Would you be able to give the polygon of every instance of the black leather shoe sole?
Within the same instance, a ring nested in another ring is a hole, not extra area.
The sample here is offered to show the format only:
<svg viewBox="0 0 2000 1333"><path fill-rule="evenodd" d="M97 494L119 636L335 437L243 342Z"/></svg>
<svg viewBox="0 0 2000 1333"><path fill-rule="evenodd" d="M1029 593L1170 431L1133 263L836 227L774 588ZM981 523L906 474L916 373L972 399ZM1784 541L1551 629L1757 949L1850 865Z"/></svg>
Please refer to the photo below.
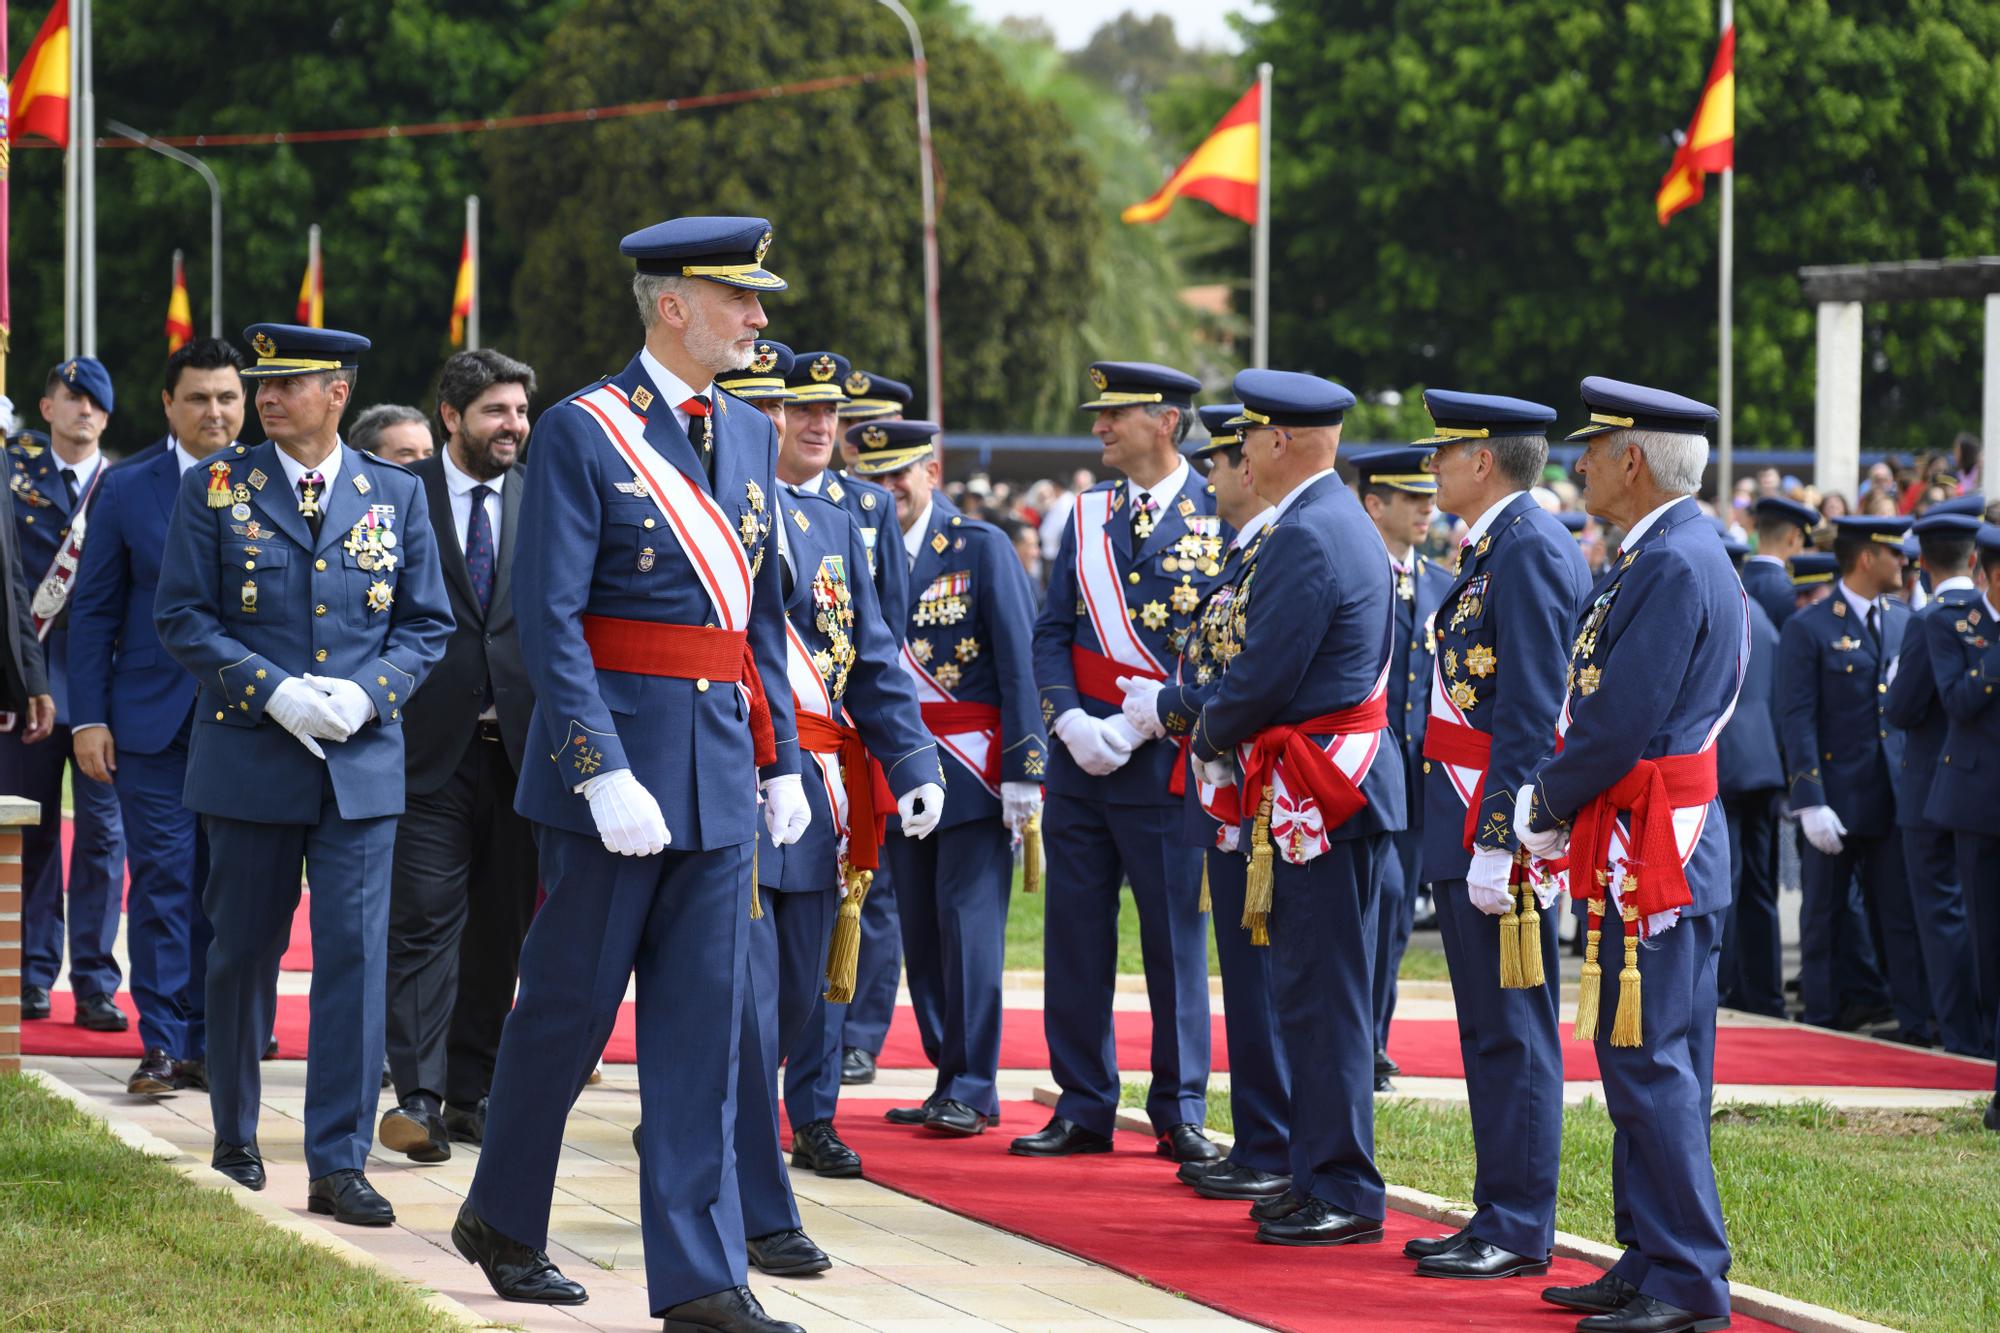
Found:
<svg viewBox="0 0 2000 1333"><path fill-rule="evenodd" d="M1283 1196L1290 1191L1290 1177L1277 1177L1263 1181L1249 1182L1211 1177L1193 1180L1192 1187L1197 1194L1206 1198L1237 1202L1256 1201Z"/></svg>
<svg viewBox="0 0 2000 1333"><path fill-rule="evenodd" d="M1515 1261L1489 1271L1473 1271L1453 1268L1450 1254L1441 1254L1429 1257L1419 1262L1415 1270L1417 1276L1425 1278L1455 1280L1485 1280L1527 1276L1539 1276L1548 1273L1550 1261L1538 1261L1518 1256Z"/></svg>
<svg viewBox="0 0 2000 1333"><path fill-rule="evenodd" d="M1634 1297L1634 1289L1626 1287L1599 1297L1597 1293L1601 1290L1596 1282L1585 1286L1544 1288L1539 1297L1545 1302L1566 1309L1587 1314L1600 1314L1613 1313Z"/></svg>
<svg viewBox="0 0 2000 1333"><path fill-rule="evenodd" d="M1009 1153L1015 1155L1053 1157L1107 1153L1112 1151L1112 1142L1108 1139L1096 1139L1091 1141L1066 1143L1060 1146L1050 1147L1038 1146L1029 1138L1014 1140L1009 1147Z"/></svg>
<svg viewBox="0 0 2000 1333"><path fill-rule="evenodd" d="M808 1154L794 1152L789 1159L793 1167L809 1169L819 1177L836 1179L861 1177L863 1173L863 1164L858 1159L822 1167Z"/></svg>
<svg viewBox="0 0 2000 1333"><path fill-rule="evenodd" d="M171 1075L165 1075L141 1070L134 1073L128 1080L126 1091L131 1095L157 1096L170 1094L181 1090Z"/></svg>
<svg viewBox="0 0 2000 1333"><path fill-rule="evenodd" d="M413 1161L425 1164L436 1164L450 1159L451 1153L449 1137L435 1134L430 1126L418 1118L392 1110L384 1115L379 1125L378 1136L383 1147L388 1150L403 1153Z"/></svg>
<svg viewBox="0 0 2000 1333"><path fill-rule="evenodd" d="M1256 1238L1262 1243L1292 1247L1328 1247L1345 1245L1376 1244L1383 1242L1385 1232L1381 1224L1371 1228L1342 1232L1333 1232L1323 1236L1305 1235L1285 1235L1260 1227Z"/></svg>
<svg viewBox="0 0 2000 1333"><path fill-rule="evenodd" d="M814 1275L828 1270L832 1267L831 1259L822 1252L797 1257L766 1255L760 1256L757 1247L751 1246L748 1252L750 1263L760 1272L768 1276L783 1277Z"/></svg>
<svg viewBox="0 0 2000 1333"><path fill-rule="evenodd" d="M335 1221L348 1225L374 1227L389 1227L395 1222L393 1211L382 1213L343 1213L332 1200L310 1195L307 1202L308 1212L332 1217Z"/></svg>
<svg viewBox="0 0 2000 1333"><path fill-rule="evenodd" d="M579 1286L577 1295L535 1295L512 1293L503 1290L500 1283L485 1260L477 1254L462 1235L459 1225L455 1224L451 1233L452 1245L465 1261L479 1268L496 1294L503 1299L521 1303L570 1306L588 1303L588 1293Z"/></svg>
<svg viewBox="0 0 2000 1333"><path fill-rule="evenodd" d="M227 1177L240 1186L253 1191L262 1191L266 1184L266 1176L260 1163L243 1163L228 1165L217 1165L212 1168Z"/></svg>

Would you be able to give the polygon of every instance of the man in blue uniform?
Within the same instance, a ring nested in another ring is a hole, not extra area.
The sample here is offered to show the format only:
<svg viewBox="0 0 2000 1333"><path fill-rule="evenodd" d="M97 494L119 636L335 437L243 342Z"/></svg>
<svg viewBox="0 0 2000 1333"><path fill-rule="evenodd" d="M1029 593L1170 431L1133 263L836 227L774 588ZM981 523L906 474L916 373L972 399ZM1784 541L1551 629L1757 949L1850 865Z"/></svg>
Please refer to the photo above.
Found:
<svg viewBox="0 0 2000 1333"><path fill-rule="evenodd" d="M241 373L256 382L256 405L267 443L229 446L182 476L159 579L154 620L164 647L202 686L187 753L185 803L204 817L211 865L202 905L215 933L207 964L208 1073L217 1169L248 1188L262 1189L264 1172L257 1141L260 1055L273 1020L278 964L300 894L300 862L310 878L315 963L304 1119L310 1209L356 1225L389 1225L394 1212L362 1174L372 1141L384 1054L383 1000L393 844L404 801L402 711L440 655L453 626L420 482L406 470L344 445L337 432L369 341L337 330L260 323L244 331L257 359Z"/></svg>
<svg viewBox="0 0 2000 1333"><path fill-rule="evenodd" d="M911 595L894 617L902 667L915 685L925 724L936 740L947 776L947 801L939 832L924 842L891 836L883 853L899 884L903 958L923 1049L937 1067L936 1084L921 1106L891 1109L886 1118L944 1135L971 1136L997 1122L1003 956L1015 845L1039 810L1049 747L1037 703L1032 655L1033 595L1004 535L990 525L963 517L941 493L934 424L881 418L850 428L857 473L883 481L894 499L899 544L882 555L906 563Z"/></svg>
<svg viewBox="0 0 2000 1333"><path fill-rule="evenodd" d="M1183 815L1171 782L1183 754L1176 743L1144 740L1123 718L1120 675L1164 679L1174 637L1183 634L1216 577L1226 538L1209 489L1177 452L1193 421L1194 377L1150 363L1097 362L1088 369L1096 394L1088 403L1105 465L1123 475L1080 496L1063 535L1035 633L1035 663L1044 717L1060 742L1048 780L1045 1027L1054 1077L1063 1092L1045 1129L1014 1141L1010 1151L1030 1156L1108 1151L1121 1091L1113 1041L1113 974L1121 882L1129 881L1137 903L1152 1023L1151 1084L1146 1105L1162 1155L1179 1162L1221 1157L1203 1133L1210 1036L1205 920L1199 908L1200 854L1175 837Z"/></svg>
<svg viewBox="0 0 2000 1333"><path fill-rule="evenodd" d="M71 613L71 713L76 764L85 776L114 789L131 838L127 944L144 1057L128 1081L128 1093L161 1094L185 1087L205 1088L205 967L212 933L200 902L207 876L208 848L198 817L182 800L198 682L165 653L154 625L156 593L181 476L236 442L245 412L241 354L221 339L198 338L168 357L163 402L170 432L158 445L107 474L97 498Z"/></svg>
<svg viewBox="0 0 2000 1333"><path fill-rule="evenodd" d="M47 438L25 430L7 441L6 452L21 565L56 707L55 727L46 740L30 742L19 719L0 718L0 789L40 803L40 822L22 831L22 1020L47 1019L51 1011L50 990L63 966L66 917L70 984L75 999L74 1023L92 1031L123 1032L129 1020L113 999L122 979L113 951L119 925L125 844L118 799L110 786L82 780L70 784L75 808L74 839L65 883L61 831L65 765L73 764L67 605L76 584L92 511L108 465L98 445L115 406L111 377L99 360L79 356L56 366L47 375L39 410L50 429Z"/></svg>
<svg viewBox="0 0 2000 1333"><path fill-rule="evenodd" d="M1844 518L1835 521L1834 555L1840 571L1833 596L1794 615L1781 632L1779 698L1792 809L1809 844L1802 863L1801 949L1804 1020L1817 1025L1853 1028L1868 1020L1876 957L1883 962L1901 1038L1928 1042L1932 1021L1923 962L1914 927L1892 783L1901 759L1905 735L1885 718L1890 675L1912 613L1892 594L1901 586L1904 563L1901 542L1909 520L1898 518Z"/></svg>
<svg viewBox="0 0 2000 1333"><path fill-rule="evenodd" d="M1290 1189L1290 1124L1291 1078L1273 1007L1270 948L1256 945L1243 925L1247 863L1240 846L1240 802L1235 785L1203 783L1188 775L1183 837L1204 850L1204 884L1209 893L1222 983L1231 1074L1234 1144L1224 1159L1181 1163L1177 1176L1206 1198L1257 1200L1284 1195ZM1241 414L1240 403L1198 409L1209 437L1189 454L1205 464L1220 516L1235 532L1223 558L1221 575L1186 636L1171 680L1164 685L1137 677L1121 677L1126 719L1144 735L1186 737L1241 647L1233 611L1236 595L1255 561L1273 509L1256 491L1242 449Z"/></svg>
<svg viewBox="0 0 2000 1333"><path fill-rule="evenodd" d="M503 1030L480 1163L452 1237L505 1299L578 1304L587 1293L553 1268L544 1247L564 1124L636 972L642 1127L640 1184L648 1290L655 1313L697 1327L768 1331L796 1327L768 1319L748 1289L734 1140L759 798L774 846L795 843L810 823L787 673L775 472L777 436L764 413L713 388L714 375L749 365L765 318L758 295L785 287L762 263L772 232L761 218L701 217L667 221L624 237L646 341L625 369L547 410L534 426L515 573L522 649L537 706L515 806L536 822L546 896L523 948L518 1000Z"/></svg>
<svg viewBox="0 0 2000 1333"><path fill-rule="evenodd" d="M1292 1079L1290 1192L1252 1206L1262 1242L1309 1246L1373 1243L1382 1237L1385 1191L1373 1160L1374 1010L1372 973L1378 937L1378 896L1393 834L1405 825L1405 774L1388 721L1387 680L1395 640L1394 585L1379 535L1335 468L1344 411L1356 401L1348 390L1316 376L1248 369L1235 376L1244 452L1257 493L1275 509L1257 559L1237 589L1230 614L1241 649L1192 728L1196 777L1240 786L1240 837L1249 854L1243 920L1257 943L1270 943L1273 993Z"/></svg>
<svg viewBox="0 0 2000 1333"><path fill-rule="evenodd" d="M1744 592L1715 533L1695 502L1708 452L1705 432L1718 416L1712 407L1663 391L1591 376L1581 386L1591 422L1569 438L1588 440L1577 466L1588 511L1627 533L1619 554L1594 584L1571 650L1569 686L1559 724L1561 743L1517 796L1515 823L1525 849L1547 859L1569 853L1571 890L1590 901L1590 930L1576 1035L1594 1036L1609 1111L1617 1131L1614 1230L1625 1252L1609 1273L1585 1286L1547 1289L1544 1300L1587 1313L1579 1333L1690 1333L1727 1327L1729 1253L1709 1150L1718 946L1730 890L1726 828L1716 798L1715 743L1735 703L1746 659ZM1600 926L1608 922L1614 952L1609 962L1597 962ZM1640 937L1646 938L1641 1005Z"/></svg>
<svg viewBox="0 0 2000 1333"><path fill-rule="evenodd" d="M1541 924L1540 911L1553 908L1555 889L1522 852L1513 817L1514 795L1554 742L1571 634L1590 579L1575 540L1529 493L1547 461L1547 427L1557 414L1545 405L1507 397L1429 389L1424 399L1437 427L1431 463L1443 507L1474 519L1463 540L1460 567L1437 617L1436 666L1427 676L1431 713L1425 745L1423 847L1454 991L1476 1150L1475 1215L1457 1234L1407 1243L1421 1277L1479 1279L1545 1273L1553 1246L1561 1126L1562 1074L1555 919Z"/></svg>
<svg viewBox="0 0 2000 1333"><path fill-rule="evenodd" d="M1980 597L1972 576L1979 520L1974 513L1941 512L1935 507L1912 525L1932 596L1923 610L1912 617L1902 639L1895 676L1889 683L1884 714L1890 726L1904 731L1903 753L1895 776L1897 817L1915 928L1941 1044L1952 1053L1975 1056L1990 1054L1994 1030L1978 1002L1978 974L1965 899L1956 862L1954 833L1926 816L1932 787L1947 770L1941 762L1948 726L1932 666L1927 621L1940 616L1954 624L1976 607Z"/></svg>
<svg viewBox="0 0 2000 1333"><path fill-rule="evenodd" d="M1718 991L1721 1006L1777 1018L1785 1018L1778 892L1780 836L1785 785L1776 688L1779 633L1760 598L1751 593L1746 603L1750 650L1737 706L1718 742L1718 785L1728 827L1733 890L1720 953ZM1724 546L1744 580L1750 579L1747 548L1723 536ZM1779 591L1787 608L1794 602L1788 575Z"/></svg>
<svg viewBox="0 0 2000 1333"><path fill-rule="evenodd" d="M1426 539L1435 508L1436 479L1426 469L1429 446L1369 451L1355 456L1356 492L1387 547L1396 595L1397 647L1390 667L1388 705L1391 730L1397 734L1405 773L1408 827L1395 836L1381 894L1380 928L1375 975L1375 1040L1376 1092L1391 1091L1389 1079L1400 1072L1386 1051L1397 995L1397 974L1413 928L1419 890L1432 877L1422 871L1423 745L1429 709L1429 682L1433 659L1433 619L1452 581L1452 573L1416 549Z"/></svg>
<svg viewBox="0 0 2000 1333"><path fill-rule="evenodd" d="M1740 579L1752 600L1762 606L1775 627L1781 629L1796 608L1794 591L1787 576L1787 562L1809 549L1813 530L1822 522L1819 512L1809 505L1781 497L1769 496L1761 498L1754 505L1756 549L1744 562Z"/></svg>

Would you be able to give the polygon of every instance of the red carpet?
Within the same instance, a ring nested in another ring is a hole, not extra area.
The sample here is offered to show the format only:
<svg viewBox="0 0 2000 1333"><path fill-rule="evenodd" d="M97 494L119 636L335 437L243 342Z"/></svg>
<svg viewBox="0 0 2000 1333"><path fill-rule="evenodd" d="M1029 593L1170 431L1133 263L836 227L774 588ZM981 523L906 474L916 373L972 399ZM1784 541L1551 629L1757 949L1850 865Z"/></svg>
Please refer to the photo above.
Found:
<svg viewBox="0 0 2000 1333"><path fill-rule="evenodd" d="M1384 1244L1298 1250L1258 1243L1245 1204L1204 1200L1173 1180L1173 1165L1154 1155L1148 1136L1121 1132L1112 1154L1066 1159L1019 1158L1006 1154L1009 1135L995 1131L970 1139L949 1139L885 1123L879 1114L894 1102L846 1099L840 1121L842 1136L865 1158L867 1179L960 1214L1126 1273L1248 1321L1288 1330L1503 1328L1567 1333L1580 1317L1539 1301L1543 1285L1591 1282L1599 1271L1579 1261L1557 1260L1546 1278L1456 1283L1415 1278L1400 1246L1410 1238L1449 1229L1400 1212L1388 1215ZM1033 1103L1009 1102L1002 1107L1003 1124L1038 1126L1049 1112ZM1740 1333L1761 1333L1776 1326L1738 1315L1732 1327Z"/></svg>
<svg viewBox="0 0 2000 1333"><path fill-rule="evenodd" d="M288 947L280 961L280 970L291 972L310 972L312 968L312 958L310 928L310 892L302 892L299 903L293 916Z"/></svg>

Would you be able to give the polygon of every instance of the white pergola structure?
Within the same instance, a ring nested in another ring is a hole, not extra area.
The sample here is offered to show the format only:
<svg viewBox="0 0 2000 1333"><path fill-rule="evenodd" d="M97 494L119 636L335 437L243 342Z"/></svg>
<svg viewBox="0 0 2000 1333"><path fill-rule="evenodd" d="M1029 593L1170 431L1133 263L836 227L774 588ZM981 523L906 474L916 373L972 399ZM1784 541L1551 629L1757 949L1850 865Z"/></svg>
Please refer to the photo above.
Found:
<svg viewBox="0 0 2000 1333"><path fill-rule="evenodd" d="M1815 417L1815 487L1823 494L1833 490L1853 498L1859 473L1864 301L1935 299L1984 299L1985 315L1981 439L1990 448L2000 439L2000 255L1967 259L1910 261L1801 268L1799 275L1805 296L1817 305L1817 359Z"/></svg>

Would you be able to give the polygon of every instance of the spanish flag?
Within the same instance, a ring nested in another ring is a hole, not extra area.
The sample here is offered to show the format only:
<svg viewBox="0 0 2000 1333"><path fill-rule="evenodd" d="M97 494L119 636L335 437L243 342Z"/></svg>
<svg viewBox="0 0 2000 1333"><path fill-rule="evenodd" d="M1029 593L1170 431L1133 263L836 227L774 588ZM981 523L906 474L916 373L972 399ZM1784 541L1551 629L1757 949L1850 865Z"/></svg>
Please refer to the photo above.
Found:
<svg viewBox="0 0 2000 1333"><path fill-rule="evenodd" d="M297 299L295 322L299 325L316 328L324 327L324 293L323 270L319 253L316 247L311 250Z"/></svg>
<svg viewBox="0 0 2000 1333"><path fill-rule="evenodd" d="M70 62L70 31L66 0L57 0L18 67L7 94L14 114L7 128L8 143L20 142L25 136L36 135L66 150L69 144Z"/></svg>
<svg viewBox="0 0 2000 1333"><path fill-rule="evenodd" d="M176 352L194 338L190 303L181 252L176 250L173 259L173 280L165 326L169 354Z"/></svg>
<svg viewBox="0 0 2000 1333"><path fill-rule="evenodd" d="M1675 213L1702 201L1705 174L1733 168L1734 114L1734 77L1733 73L1734 25L1723 32L1708 79L1688 130L1656 195L1656 214L1663 227Z"/></svg>
<svg viewBox="0 0 2000 1333"><path fill-rule="evenodd" d="M476 278L469 231L462 243L461 255L456 277L451 314L451 342L454 347L464 345L466 322L471 312Z"/></svg>
<svg viewBox="0 0 2000 1333"><path fill-rule="evenodd" d="M1164 217L1177 199L1184 195L1206 201L1223 213L1250 224L1256 223L1261 122L1260 88L1254 84L1218 122L1207 138L1186 158L1154 196L1123 211L1120 218L1127 223L1153 223Z"/></svg>

